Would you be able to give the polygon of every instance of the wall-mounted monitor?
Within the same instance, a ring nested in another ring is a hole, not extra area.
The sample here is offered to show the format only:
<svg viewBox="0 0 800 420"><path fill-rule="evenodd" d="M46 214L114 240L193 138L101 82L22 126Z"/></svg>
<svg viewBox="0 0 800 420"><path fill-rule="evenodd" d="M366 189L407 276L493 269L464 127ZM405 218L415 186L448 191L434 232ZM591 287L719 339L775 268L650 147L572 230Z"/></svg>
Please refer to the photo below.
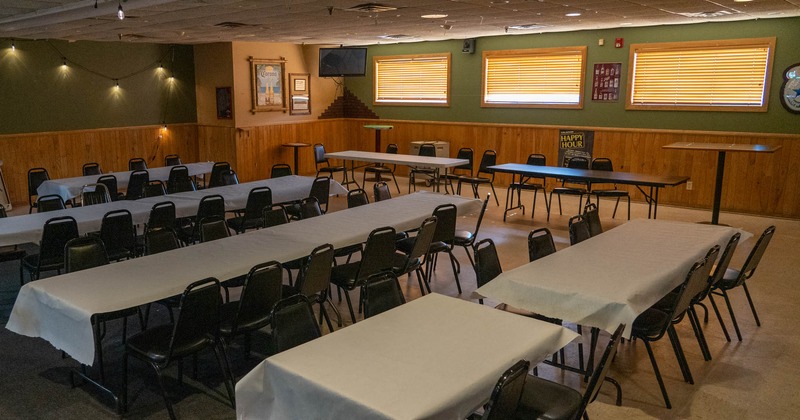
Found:
<svg viewBox="0 0 800 420"><path fill-rule="evenodd" d="M320 48L319 53L319 77L363 76L365 75L366 71L367 48L344 47L342 48Z"/></svg>

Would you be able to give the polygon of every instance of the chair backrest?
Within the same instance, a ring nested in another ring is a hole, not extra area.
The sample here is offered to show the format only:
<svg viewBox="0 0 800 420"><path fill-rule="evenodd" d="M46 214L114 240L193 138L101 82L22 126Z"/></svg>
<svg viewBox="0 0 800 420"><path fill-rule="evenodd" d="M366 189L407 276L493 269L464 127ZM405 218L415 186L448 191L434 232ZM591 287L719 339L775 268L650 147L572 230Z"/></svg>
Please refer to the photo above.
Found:
<svg viewBox="0 0 800 420"><path fill-rule="evenodd" d="M49 194L42 196L38 197L37 202L37 208L39 213L60 210L62 210L66 208L64 201L61 196L54 194Z"/></svg>
<svg viewBox="0 0 800 420"><path fill-rule="evenodd" d="M667 308L667 312L670 316L663 327L659 335L663 335L672 320L681 316L689 307L696 294L691 292L701 290L707 283L708 277L708 273L706 257L698 261L692 266L687 275L685 280L678 289L678 295L672 308Z"/></svg>
<svg viewBox="0 0 800 420"><path fill-rule="evenodd" d="M391 143L387 145L386 149L386 153L391 154L397 154L399 150L398 145L393 143Z"/></svg>
<svg viewBox="0 0 800 420"><path fill-rule="evenodd" d="M326 177L318 177L313 181L309 195L309 197L315 197L323 209L323 214L327 211L330 189L330 177Z"/></svg>
<svg viewBox="0 0 800 420"><path fill-rule="evenodd" d="M696 303L700 301L701 295L704 299L710 291L710 280L711 276L710 273L717 258L720 252L719 244L711 247L704 258L705 263L703 267L697 275L701 277L704 276L705 281L690 284L687 288L686 294L690 296L690 301Z"/></svg>
<svg viewBox="0 0 800 420"><path fill-rule="evenodd" d="M325 164L325 166L328 166L328 161L325 157L325 152L324 145L320 143L316 143L313 147L315 160L315 165L317 166L320 164Z"/></svg>
<svg viewBox="0 0 800 420"><path fill-rule="evenodd" d="M100 236L106 248L107 255L114 256L125 254L128 256L134 256L136 249L136 233L131 212L125 209L121 209L108 212L104 215L101 223Z"/></svg>
<svg viewBox="0 0 800 420"><path fill-rule="evenodd" d="M584 413L589 403L595 400L604 382L616 353L625 328L625 324L620 324L615 330L610 339L601 357L597 366L588 382L586 390L583 396L581 408L575 418L580 418Z"/></svg>
<svg viewBox="0 0 800 420"><path fill-rule="evenodd" d="M119 199L119 196L117 180L115 176L111 174L107 174L99 177L96 182L105 185L108 193L112 201L115 201Z"/></svg>
<svg viewBox="0 0 800 420"><path fill-rule="evenodd" d="M576 156L568 159L566 163L566 167L574 169L589 169L590 163L588 159L584 157Z"/></svg>
<svg viewBox="0 0 800 420"><path fill-rule="evenodd" d="M149 181L149 173L145 170L134 170L130 175L126 195L126 200L134 200L144 197L144 192L145 186Z"/></svg>
<svg viewBox="0 0 800 420"><path fill-rule="evenodd" d="M392 268L393 259L396 249L396 232L394 228L388 226L375 229L369 235L362 252L362 258L360 263L356 280L363 281L375 274Z"/></svg>
<svg viewBox="0 0 800 420"><path fill-rule="evenodd" d="M39 256L39 265L63 262L65 245L72 239L79 237L79 234L76 220L70 216L63 216L50 219L45 222L40 243Z"/></svg>
<svg viewBox="0 0 800 420"><path fill-rule="evenodd" d="M92 184L88 184L83 186L81 190L81 205L86 206L111 202L111 197L105 184L99 183Z"/></svg>
<svg viewBox="0 0 800 420"><path fill-rule="evenodd" d="M171 167L167 183L167 193L172 194L180 192L195 191L196 187L189 174L189 171L187 167L183 165L179 165Z"/></svg>
<svg viewBox="0 0 800 420"><path fill-rule="evenodd" d="M530 232L528 236L528 243L529 261L534 261L556 252L556 248L552 234L548 228L538 228Z"/></svg>
<svg viewBox="0 0 800 420"><path fill-rule="evenodd" d="M212 216L201 219L199 223L200 227L200 241L201 243L229 237L230 235L227 224L224 218L217 216Z"/></svg>
<svg viewBox="0 0 800 420"><path fill-rule="evenodd" d="M347 202L348 208L351 208L363 205L369 204L368 195L364 189L358 188L359 189L350 190L347 195Z"/></svg>
<svg viewBox="0 0 800 420"><path fill-rule="evenodd" d="M102 240L94 236L85 236L72 239L65 244L64 252L65 272L68 273L75 272L108 264L109 263L104 245Z"/></svg>
<svg viewBox="0 0 800 420"><path fill-rule="evenodd" d="M239 183L238 176L233 169L229 169L222 171L221 176L222 186L231 185L238 185Z"/></svg>
<svg viewBox="0 0 800 420"><path fill-rule="evenodd" d="M366 319L399 306L405 303L405 299L401 289L396 275L392 272L381 272L369 277L362 286L361 291L361 297L363 305L364 317Z"/></svg>
<svg viewBox="0 0 800 420"><path fill-rule="evenodd" d="M595 236L601 234L603 231L602 225L600 221L599 212L596 203L587 203L584 208L583 216L586 221L588 225L590 235Z"/></svg>
<svg viewBox="0 0 800 420"><path fill-rule="evenodd" d="M502 374L494 388L488 403L486 405L482 420L501 420L514 418L522 396L525 381L530 367L530 363L524 360L520 360Z"/></svg>
<svg viewBox="0 0 800 420"><path fill-rule="evenodd" d="M435 144L431 143L424 143L420 146L418 154L420 156L432 157L436 157L436 149Z"/></svg>
<svg viewBox="0 0 800 420"><path fill-rule="evenodd" d="M310 302L307 297L301 294L297 294L277 302L273 307L271 319L273 350L276 354L320 337L321 333L316 321Z"/></svg>
<svg viewBox="0 0 800 420"><path fill-rule="evenodd" d="M417 259L421 258L427 254L430 245L433 240L438 221L436 216L430 216L423 221L418 231L414 241L414 245L408 255L408 261L413 262Z"/></svg>
<svg viewBox="0 0 800 420"><path fill-rule="evenodd" d="M270 188L265 186L260 187L256 187L250 190L245 207L243 216L245 220L252 220L261 219L265 208L272 206L272 192Z"/></svg>
<svg viewBox="0 0 800 420"><path fill-rule="evenodd" d="M151 209L146 227L147 229L164 228L174 228L176 220L176 208L174 203L170 201L155 203Z"/></svg>
<svg viewBox="0 0 800 420"><path fill-rule="evenodd" d="M164 196L167 192L163 182L159 180L152 180L144 184L143 191L143 197L151 197Z"/></svg>
<svg viewBox="0 0 800 420"><path fill-rule="evenodd" d="M308 197L301 200L300 205L300 219L306 219L323 215L324 214L319 204L318 200L314 197Z"/></svg>
<svg viewBox="0 0 800 420"><path fill-rule="evenodd" d="M460 170L467 170L471 173L468 175L472 176L473 172L474 154L473 148L465 147L459 149L456 155L456 159L464 159L468 160L468 163L454 167L453 170L459 169Z"/></svg>
<svg viewBox="0 0 800 420"><path fill-rule="evenodd" d="M209 178L208 187L214 187L223 186L222 172L231 169L229 162L215 162L212 167L212 171Z"/></svg>
<svg viewBox="0 0 800 420"><path fill-rule="evenodd" d="M158 227L160 228L148 229L145 233L145 255L151 255L176 249L181 247L175 232L172 228L164 227Z"/></svg>
<svg viewBox="0 0 800 420"><path fill-rule="evenodd" d="M374 201L377 202L385 200L391 199L391 193L388 186L385 181L381 181L374 184L373 189Z"/></svg>
<svg viewBox="0 0 800 420"><path fill-rule="evenodd" d="M265 207L263 211L263 217L264 223L263 227L267 228L283 224L289 223L289 219L285 209L282 205L276 204L269 207Z"/></svg>
<svg viewBox="0 0 800 420"><path fill-rule="evenodd" d="M297 281L296 288L305 296L309 296L319 295L326 292L330 286L331 272L331 268L334 262L334 247L328 243L315 248L307 258L301 268L300 274Z"/></svg>
<svg viewBox="0 0 800 420"><path fill-rule="evenodd" d="M251 325L262 319L268 320L273 307L281 298L282 286L282 266L276 260L256 265L250 270L245 279L238 304L238 308L232 324L232 329L234 336L239 325Z"/></svg>
<svg viewBox="0 0 800 420"><path fill-rule="evenodd" d="M102 174L102 171L100 167L99 163L93 162L89 163L87 163L82 166L82 170L83 176L100 175Z"/></svg>
<svg viewBox="0 0 800 420"><path fill-rule="evenodd" d="M50 179L48 172L45 168L37 167L29 170L27 175L28 181L28 192L29 196L34 196L38 195L37 190L40 185L45 181Z"/></svg>
<svg viewBox="0 0 800 420"><path fill-rule="evenodd" d="M180 311L176 317L172 333L167 361L168 364L175 349L187 346L202 340L215 340L218 335L219 327L219 316L221 303L220 286L219 281L213 277L191 283L185 290L180 299Z"/></svg>
<svg viewBox="0 0 800 420"><path fill-rule="evenodd" d="M474 246L474 257L476 276L476 283L479 288L491 281L502 273L502 269L495 244L489 237L478 242Z"/></svg>
<svg viewBox="0 0 800 420"><path fill-rule="evenodd" d="M165 166L169 166L182 165L182 162L178 154L170 154L165 156Z"/></svg>
<svg viewBox="0 0 800 420"><path fill-rule="evenodd" d="M577 215L569 218L569 228L570 244L574 245L587 239L591 238L588 221L581 215Z"/></svg>
<svg viewBox="0 0 800 420"><path fill-rule="evenodd" d="M496 151L489 149L484 152L481 159L478 171L478 176L482 173L494 175L494 171L488 168L488 167L496 165Z"/></svg>
<svg viewBox="0 0 800 420"><path fill-rule="evenodd" d="M591 169L594 170L609 171L613 171L613 165L612 161L608 158L595 158L591 164Z"/></svg>
<svg viewBox="0 0 800 420"><path fill-rule="evenodd" d="M753 275L775 231L775 226L769 226L762 234L748 256L744 264L739 272L739 278L737 279L736 286L738 286Z"/></svg>
<svg viewBox="0 0 800 420"><path fill-rule="evenodd" d="M148 168L146 162L143 158L131 158L128 163L128 171L147 170Z"/></svg>
<svg viewBox="0 0 800 420"><path fill-rule="evenodd" d="M455 236L456 225L457 221L457 207L453 204L444 204L436 207L433 212L432 215L437 217L437 223L432 242L444 242L449 245L451 245Z"/></svg>
<svg viewBox="0 0 800 420"><path fill-rule="evenodd" d="M272 166L271 171L270 178L276 178L293 175L292 168L288 164L280 163L281 164L276 164Z"/></svg>
<svg viewBox="0 0 800 420"><path fill-rule="evenodd" d="M211 194L203 197L200 201L195 220L198 221L208 217L217 216L224 219L225 211L225 206L224 199L221 195L215 194Z"/></svg>
<svg viewBox="0 0 800 420"><path fill-rule="evenodd" d="M542 154L533 153L528 156L526 163L527 165L538 166L546 166L546 156Z"/></svg>
<svg viewBox="0 0 800 420"><path fill-rule="evenodd" d="M737 232L732 236L727 244L714 268L714 272L709 277L709 287L708 292L712 288L724 278L725 273L728 268L741 236L741 234ZM703 300L707 296L703 296L698 300Z"/></svg>
<svg viewBox="0 0 800 420"><path fill-rule="evenodd" d="M477 220L475 229L473 233L472 239L473 243L477 237L479 230L481 226L484 215L488 205L489 200L491 197L491 193L487 193L487 196L482 205L482 207Z"/></svg>

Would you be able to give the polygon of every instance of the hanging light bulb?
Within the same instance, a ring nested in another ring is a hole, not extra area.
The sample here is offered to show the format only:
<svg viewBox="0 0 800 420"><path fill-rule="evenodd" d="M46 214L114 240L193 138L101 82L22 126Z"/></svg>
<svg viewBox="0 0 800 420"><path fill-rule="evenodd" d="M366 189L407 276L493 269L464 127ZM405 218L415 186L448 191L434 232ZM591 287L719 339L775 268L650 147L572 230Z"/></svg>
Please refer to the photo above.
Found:
<svg viewBox="0 0 800 420"><path fill-rule="evenodd" d="M11 45L11 50L14 51L15 51L15 42L12 38Z"/></svg>
<svg viewBox="0 0 800 420"><path fill-rule="evenodd" d="M65 57L62 57L62 68L66 69L67 67L67 61Z"/></svg>
<svg viewBox="0 0 800 420"><path fill-rule="evenodd" d="M120 88L119 84L119 80L118 79L114 79L115 83L114 89L118 90Z"/></svg>
<svg viewBox="0 0 800 420"><path fill-rule="evenodd" d="M120 3L118 3L118 7L117 16L120 20L123 20L125 18L125 14L122 6L120 1Z"/></svg>

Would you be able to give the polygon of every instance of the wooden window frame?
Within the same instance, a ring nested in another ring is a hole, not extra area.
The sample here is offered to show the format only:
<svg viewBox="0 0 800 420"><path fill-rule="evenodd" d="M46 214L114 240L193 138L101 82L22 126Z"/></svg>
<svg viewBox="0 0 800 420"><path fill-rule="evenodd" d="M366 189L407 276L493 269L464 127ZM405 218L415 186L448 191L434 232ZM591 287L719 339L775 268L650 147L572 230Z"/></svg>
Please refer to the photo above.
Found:
<svg viewBox="0 0 800 420"><path fill-rule="evenodd" d="M547 108L570 109L583 109L585 94L584 90L585 86L585 78L587 58L587 46L572 46L570 47L544 48L512 50L504 50L484 51L482 55L481 107L498 108ZM487 89L487 60L493 57L510 56L551 56L554 55L573 55L580 56L580 78L578 92L578 103L531 102L500 102L486 101Z"/></svg>
<svg viewBox="0 0 800 420"><path fill-rule="evenodd" d="M383 56L373 56L373 105L378 106L419 106L450 107L451 89L450 83L452 68L452 54L448 52L446 53L418 54ZM430 59L432 58L440 58L445 59L447 65L446 78L446 92L444 102L439 102L432 100L415 99L403 100L392 99L380 100L378 96L379 68L380 61L403 60L407 60L411 61L419 59Z"/></svg>
<svg viewBox="0 0 800 420"><path fill-rule="evenodd" d="M626 101L626 110L662 110L685 111L753 112L766 112L768 109L774 52L776 41L775 37L759 38L701 41L630 44ZM761 106L751 105L690 105L686 104L674 105L659 103L633 103L635 83L636 55L641 52L658 52L681 51L712 49L724 49L745 48L750 47L756 48L768 47L767 59L762 94L762 102Z"/></svg>

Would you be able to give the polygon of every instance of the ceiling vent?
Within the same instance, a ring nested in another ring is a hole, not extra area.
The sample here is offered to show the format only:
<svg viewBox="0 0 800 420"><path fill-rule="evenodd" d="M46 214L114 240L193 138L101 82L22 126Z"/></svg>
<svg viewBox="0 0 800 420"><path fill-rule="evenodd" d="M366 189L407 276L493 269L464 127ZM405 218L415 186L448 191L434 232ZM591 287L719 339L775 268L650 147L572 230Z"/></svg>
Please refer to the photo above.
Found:
<svg viewBox="0 0 800 420"><path fill-rule="evenodd" d="M378 38L392 40L405 40L417 38L415 36L402 34L393 34L391 35L384 35L378 36Z"/></svg>
<svg viewBox="0 0 800 420"><path fill-rule="evenodd" d="M539 29L547 27L547 25L538 24L534 23L530 23L532 24L528 24L512 25L507 27L507 29L512 30L530 30Z"/></svg>
<svg viewBox="0 0 800 420"><path fill-rule="evenodd" d="M399 9L397 7L376 3L364 3L342 10L355 12L374 13L378 13L397 10Z"/></svg>
<svg viewBox="0 0 800 420"><path fill-rule="evenodd" d="M227 22L223 22L215 24L214 26L218 27L222 27L232 29L255 26L256 25L244 24L246 23L235 22L225 21Z"/></svg>
<svg viewBox="0 0 800 420"><path fill-rule="evenodd" d="M725 10L721 10L719 11L700 12L678 13L678 14L686 17L693 18L710 18L728 16L734 14L733 12Z"/></svg>

